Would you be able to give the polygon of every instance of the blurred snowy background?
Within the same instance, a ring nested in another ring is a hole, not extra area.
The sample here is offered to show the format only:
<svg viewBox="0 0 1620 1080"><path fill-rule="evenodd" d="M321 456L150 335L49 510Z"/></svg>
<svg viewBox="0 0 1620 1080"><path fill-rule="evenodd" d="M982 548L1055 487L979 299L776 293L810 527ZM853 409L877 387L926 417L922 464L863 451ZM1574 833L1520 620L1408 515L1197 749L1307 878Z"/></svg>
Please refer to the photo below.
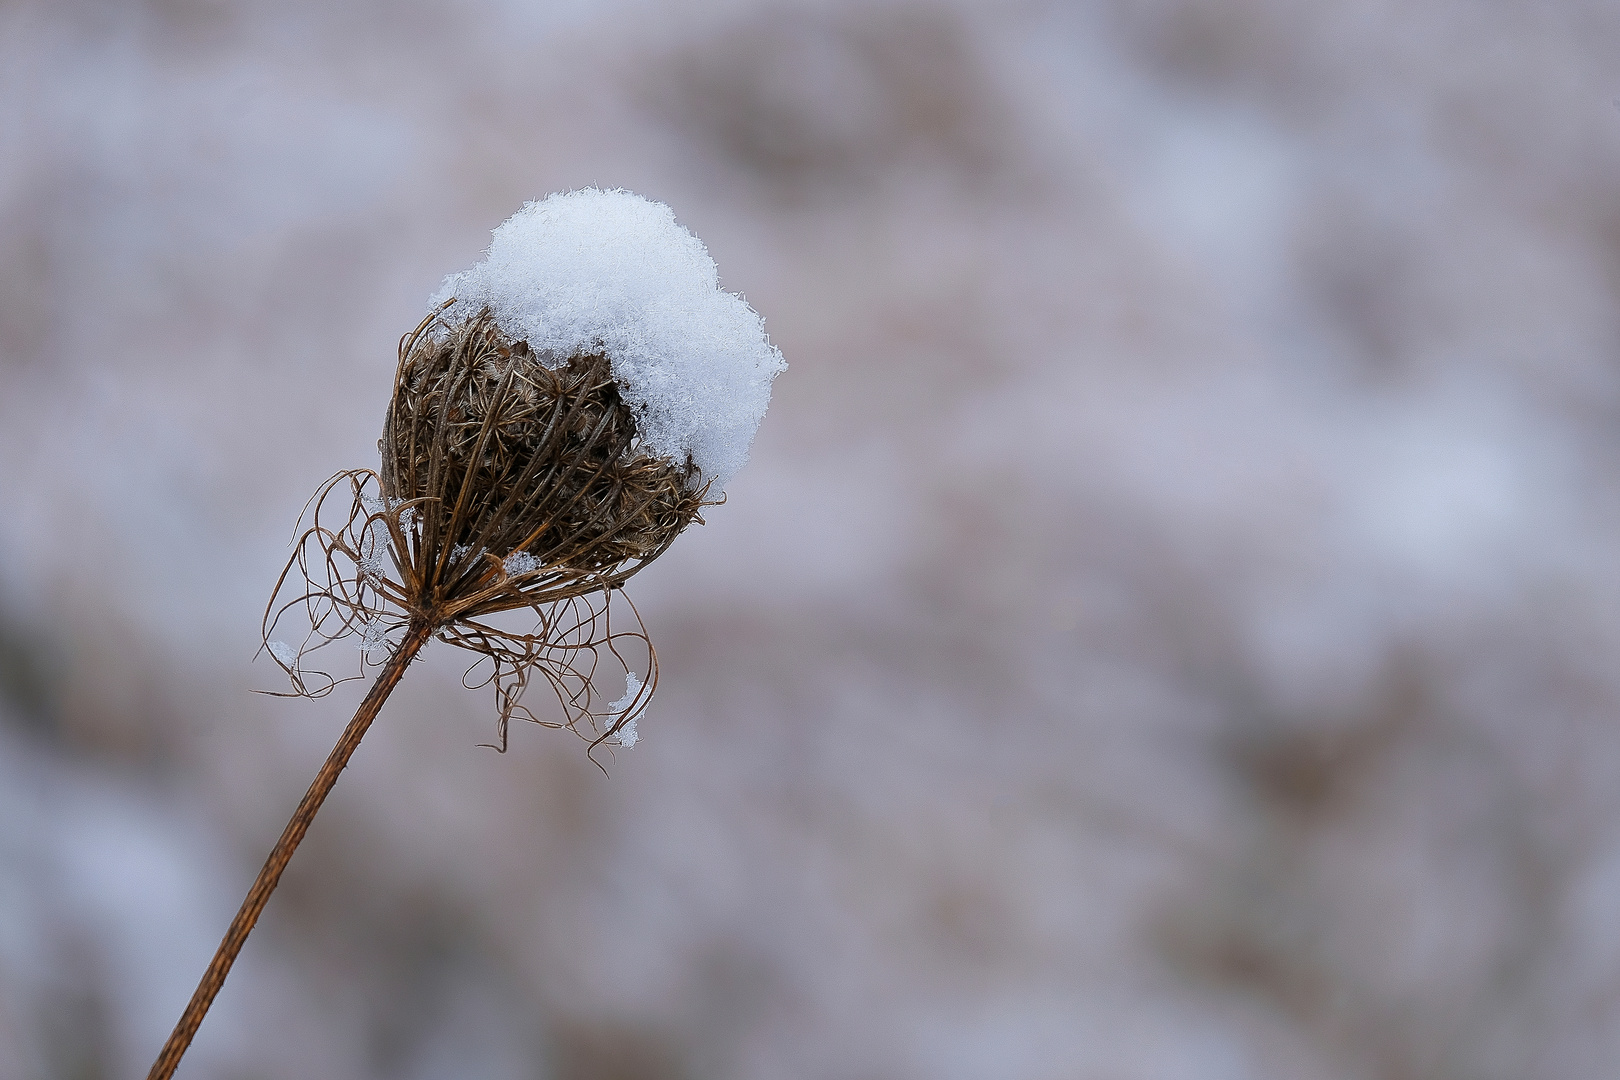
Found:
<svg viewBox="0 0 1620 1080"><path fill-rule="evenodd" d="M460 656L439 645L390 704L320 817L181 1070L181 1077L444 1080L1488 1080L1614 1077L1620 1066L1620 7L1607 0L1560 3L1231 0L460 3L15 0L0 6L0 1080L87 1080L144 1075L265 854L360 694L293 703L248 694L283 684L255 653L258 619L305 497L334 470L371 464L398 338L522 201L582 185L624 186L671 204L756 308L791 364L731 499L632 586L662 655L664 681L637 745L601 776L572 737L526 727L496 756L490 695L459 689Z"/></svg>

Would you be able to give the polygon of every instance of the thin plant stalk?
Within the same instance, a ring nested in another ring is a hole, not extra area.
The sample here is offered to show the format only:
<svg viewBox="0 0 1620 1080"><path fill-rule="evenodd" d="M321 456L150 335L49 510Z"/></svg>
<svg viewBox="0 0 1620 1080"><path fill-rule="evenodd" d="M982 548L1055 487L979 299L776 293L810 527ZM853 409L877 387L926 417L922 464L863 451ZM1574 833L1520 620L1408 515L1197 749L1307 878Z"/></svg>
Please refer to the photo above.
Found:
<svg viewBox="0 0 1620 1080"><path fill-rule="evenodd" d="M435 628L430 621L418 619L409 623L406 634L387 661L341 737L304 796L239 909L189 1003L149 1073L148 1080L170 1080L239 953L314 818L370 726L412 660L430 638Z"/></svg>

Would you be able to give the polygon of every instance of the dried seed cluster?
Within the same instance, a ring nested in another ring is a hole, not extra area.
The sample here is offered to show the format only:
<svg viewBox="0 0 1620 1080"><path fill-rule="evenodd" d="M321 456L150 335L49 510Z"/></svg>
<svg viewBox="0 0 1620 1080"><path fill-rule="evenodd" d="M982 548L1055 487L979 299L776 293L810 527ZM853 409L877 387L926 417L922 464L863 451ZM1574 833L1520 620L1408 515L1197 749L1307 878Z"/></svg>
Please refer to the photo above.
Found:
<svg viewBox="0 0 1620 1080"><path fill-rule="evenodd" d="M396 378L380 444L382 471L352 470L333 476L311 501L310 519L266 612L263 638L272 656L292 677L297 696L321 697L342 680L305 666L309 654L345 637L354 637L364 656L389 650L409 625L430 626L435 637L484 657L484 673L468 685L495 687L500 749L513 716L574 731L596 744L612 737L627 745L657 682L657 658L633 607L615 625L617 586L663 552L708 503L708 484L694 465L644 453L634 410L623 401L606 356L590 352L548 365L521 341L512 341L486 312L445 323L443 307L402 341ZM520 699L537 675L551 687L563 711L560 721L533 714ZM605 664L636 689L607 707L598 686ZM273 638L285 615L298 609L310 630L297 647ZM529 608L539 622L525 633L489 621L489 616ZM347 490L335 527L329 503ZM288 582L305 585L299 595L282 594Z"/></svg>
<svg viewBox="0 0 1620 1080"><path fill-rule="evenodd" d="M405 341L381 443L381 489L388 505L414 507L416 527L401 537L408 542L402 572L418 610L472 617L533 602L535 585L544 593L586 582L596 588L619 584L666 549L704 506L702 479L691 465L640 453L635 415L622 399L605 355L577 355L554 367L545 365L524 343L509 340L485 311L456 327L424 327Z"/></svg>

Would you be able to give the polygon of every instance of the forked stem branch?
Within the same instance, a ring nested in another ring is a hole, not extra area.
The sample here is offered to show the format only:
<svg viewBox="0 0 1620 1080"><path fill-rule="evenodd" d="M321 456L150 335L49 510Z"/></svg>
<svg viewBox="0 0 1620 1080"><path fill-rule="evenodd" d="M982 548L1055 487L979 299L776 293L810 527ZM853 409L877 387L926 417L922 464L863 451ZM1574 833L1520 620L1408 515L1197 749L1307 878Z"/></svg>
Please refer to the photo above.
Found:
<svg viewBox="0 0 1620 1080"><path fill-rule="evenodd" d="M410 663L432 635L434 627L430 621L418 619L409 623L406 635L383 668L297 808L238 911L185 1010L149 1073L148 1080L170 1080L291 858L315 816L371 724Z"/></svg>

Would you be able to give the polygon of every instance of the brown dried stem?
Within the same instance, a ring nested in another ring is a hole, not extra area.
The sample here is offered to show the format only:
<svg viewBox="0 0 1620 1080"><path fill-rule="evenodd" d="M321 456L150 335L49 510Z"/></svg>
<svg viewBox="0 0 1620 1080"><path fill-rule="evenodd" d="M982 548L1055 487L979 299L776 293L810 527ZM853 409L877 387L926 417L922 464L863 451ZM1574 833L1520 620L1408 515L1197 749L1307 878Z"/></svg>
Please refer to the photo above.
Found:
<svg viewBox="0 0 1620 1080"><path fill-rule="evenodd" d="M168 1080L173 1074L294 853L318 811L371 724L410 663L432 634L432 626L424 622L413 624L383 669L303 798L239 909L185 1010L149 1073L148 1080Z"/></svg>

